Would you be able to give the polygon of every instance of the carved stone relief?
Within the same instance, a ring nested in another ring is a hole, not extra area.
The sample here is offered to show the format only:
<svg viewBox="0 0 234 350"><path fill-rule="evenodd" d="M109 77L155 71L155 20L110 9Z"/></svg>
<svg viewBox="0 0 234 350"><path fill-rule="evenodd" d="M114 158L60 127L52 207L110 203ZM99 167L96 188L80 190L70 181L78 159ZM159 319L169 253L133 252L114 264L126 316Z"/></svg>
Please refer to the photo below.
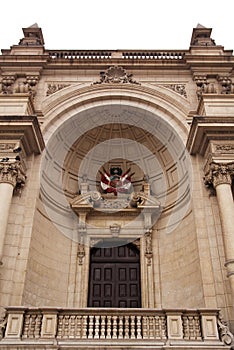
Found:
<svg viewBox="0 0 234 350"><path fill-rule="evenodd" d="M186 98L187 98L187 95L186 88L185 84L164 84L163 86L172 90Z"/></svg>
<svg viewBox="0 0 234 350"><path fill-rule="evenodd" d="M71 85L67 84L63 84L51 83L47 85L47 89L46 96L49 96L62 89Z"/></svg>
<svg viewBox="0 0 234 350"><path fill-rule="evenodd" d="M99 84L108 83L106 84L115 83L123 83L136 84L140 85L141 84L133 79L133 74L130 74L126 72L126 70L121 67L117 66L112 66L105 71L101 71L100 74L100 80L92 84Z"/></svg>

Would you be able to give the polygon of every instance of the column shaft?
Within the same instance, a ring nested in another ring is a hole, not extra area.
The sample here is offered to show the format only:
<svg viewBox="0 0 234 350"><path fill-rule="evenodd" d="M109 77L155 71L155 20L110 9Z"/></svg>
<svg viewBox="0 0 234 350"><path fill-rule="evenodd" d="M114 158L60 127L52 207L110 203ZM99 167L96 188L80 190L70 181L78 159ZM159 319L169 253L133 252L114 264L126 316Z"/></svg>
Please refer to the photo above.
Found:
<svg viewBox="0 0 234 350"><path fill-rule="evenodd" d="M0 263L2 263L2 259L4 243L8 220L11 202L13 191L13 185L9 183L0 183Z"/></svg>
<svg viewBox="0 0 234 350"><path fill-rule="evenodd" d="M230 260L234 259L234 205L232 193L230 184L220 184L216 187L217 199L219 207L221 222L224 240L225 246L226 260Z"/></svg>

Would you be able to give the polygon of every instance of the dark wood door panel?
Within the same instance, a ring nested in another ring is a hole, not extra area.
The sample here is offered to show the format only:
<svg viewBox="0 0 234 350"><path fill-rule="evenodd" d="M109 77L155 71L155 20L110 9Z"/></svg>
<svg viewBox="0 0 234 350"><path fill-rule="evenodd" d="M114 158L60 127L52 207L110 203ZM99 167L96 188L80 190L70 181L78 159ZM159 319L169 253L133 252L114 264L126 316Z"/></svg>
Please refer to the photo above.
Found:
<svg viewBox="0 0 234 350"><path fill-rule="evenodd" d="M140 263L139 252L134 249L130 245L119 247L97 248L91 249L90 270L89 299L89 306L94 307L141 307L140 282Z"/></svg>

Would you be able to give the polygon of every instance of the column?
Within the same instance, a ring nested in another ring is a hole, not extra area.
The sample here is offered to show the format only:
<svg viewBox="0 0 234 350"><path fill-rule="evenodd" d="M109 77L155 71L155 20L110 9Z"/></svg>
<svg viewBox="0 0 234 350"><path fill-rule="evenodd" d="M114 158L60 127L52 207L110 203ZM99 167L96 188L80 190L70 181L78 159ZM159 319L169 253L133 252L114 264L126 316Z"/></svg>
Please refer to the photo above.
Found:
<svg viewBox="0 0 234 350"><path fill-rule="evenodd" d="M0 164L0 264L2 264L2 260L4 243L7 226L10 207L14 188L20 188L25 182L26 177L21 164L20 161L8 162L10 161L1 161Z"/></svg>
<svg viewBox="0 0 234 350"><path fill-rule="evenodd" d="M230 279L232 294L234 299L234 207L233 196L231 187L232 183L232 178L234 174L234 163L219 163L211 162L209 172L205 178L205 184L212 184L216 190L218 204L219 206L220 216L223 235L225 249L225 253L226 259L225 265L227 268L227 275Z"/></svg>

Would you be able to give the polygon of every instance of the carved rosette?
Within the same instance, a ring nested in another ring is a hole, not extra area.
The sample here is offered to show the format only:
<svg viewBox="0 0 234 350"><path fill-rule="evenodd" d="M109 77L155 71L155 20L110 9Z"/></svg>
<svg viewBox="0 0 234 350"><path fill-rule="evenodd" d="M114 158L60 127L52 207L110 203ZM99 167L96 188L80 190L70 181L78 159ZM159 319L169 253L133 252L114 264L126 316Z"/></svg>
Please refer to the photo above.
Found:
<svg viewBox="0 0 234 350"><path fill-rule="evenodd" d="M18 161L17 161L13 163L9 162L0 162L0 183L8 183L12 185L13 187L18 189L24 186L26 180L26 176L22 166L20 162Z"/></svg>
<svg viewBox="0 0 234 350"><path fill-rule="evenodd" d="M232 178L234 174L234 163L227 163L229 164L223 163L218 163L212 162L210 165L208 172L205 174L204 181L206 186L209 187L213 186L215 189L217 185L223 184L227 184L231 185L232 183Z"/></svg>

